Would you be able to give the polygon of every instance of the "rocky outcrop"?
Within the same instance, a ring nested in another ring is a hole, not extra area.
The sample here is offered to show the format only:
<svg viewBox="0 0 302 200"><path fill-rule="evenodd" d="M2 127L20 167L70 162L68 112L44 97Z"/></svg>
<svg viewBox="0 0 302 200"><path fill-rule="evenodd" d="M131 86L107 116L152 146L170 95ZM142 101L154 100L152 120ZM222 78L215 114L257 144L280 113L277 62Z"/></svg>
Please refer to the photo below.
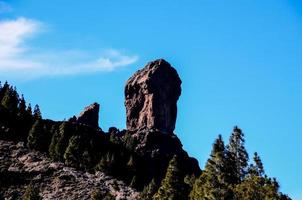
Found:
<svg viewBox="0 0 302 200"><path fill-rule="evenodd" d="M95 128L99 128L98 122L99 120L99 109L100 107L98 103L94 103L90 105L84 108L84 109L80 114L78 117L74 116L68 121L73 122L86 125Z"/></svg>
<svg viewBox="0 0 302 200"><path fill-rule="evenodd" d="M176 70L167 62L163 58L149 63L142 69L138 71L127 81L125 89L125 101L127 120L127 130L133 131L147 128L148 129L154 129L166 133L173 133L177 115L177 101L181 93L181 81Z"/></svg>
<svg viewBox="0 0 302 200"><path fill-rule="evenodd" d="M127 139L129 134L131 142L125 143L132 143L132 150L137 153L140 157L144 158L144 164L145 168L140 171L147 180L157 179L161 180L165 175L165 171L171 159L176 155L181 162L180 167L184 174L199 176L200 170L197 160L188 156L187 152L183 150L181 142L173 132L175 128L175 124L177 115L177 102L181 92L181 81L176 70L167 62L163 58L149 63L142 69L138 71L127 81L125 89L125 102L127 118Z"/></svg>
<svg viewBox="0 0 302 200"><path fill-rule="evenodd" d="M103 172L90 173L81 171L74 168L68 167L62 163L52 161L43 153L35 151L31 151L24 147L23 143L16 144L12 142L0 140L0 164L1 168L0 175L0 194L2 194L4 199L21 199L27 186L31 183L37 188L39 189L40 195L43 199L64 199L68 200L81 199L85 199L90 200L90 193L97 191L104 195L109 193L116 199L136 199L138 193L133 189L122 182L104 174Z"/></svg>

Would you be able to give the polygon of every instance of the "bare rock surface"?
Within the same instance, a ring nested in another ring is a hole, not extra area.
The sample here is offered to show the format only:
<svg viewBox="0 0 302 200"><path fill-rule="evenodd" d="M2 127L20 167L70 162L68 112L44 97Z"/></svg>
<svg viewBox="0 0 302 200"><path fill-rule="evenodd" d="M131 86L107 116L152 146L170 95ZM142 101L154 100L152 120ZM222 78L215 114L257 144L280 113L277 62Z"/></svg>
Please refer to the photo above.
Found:
<svg viewBox="0 0 302 200"><path fill-rule="evenodd" d="M104 194L109 193L117 199L136 199L138 193L133 189L127 186L121 181L117 180L98 171L94 174L77 170L70 167L66 167L63 163L57 162L53 162L43 153L34 151L30 151L21 143L16 144L12 142L4 141L0 140L0 160L1 170L7 170L0 173L12 179L7 181L14 181L19 183L11 182L8 187L4 188L0 187L0 191L4 194L4 199L21 199L26 187L30 182L39 188L41 197L44 199L68 200L83 199L89 199L92 192L97 190Z"/></svg>
<svg viewBox="0 0 302 200"><path fill-rule="evenodd" d="M164 133L173 133L177 115L177 101L181 93L181 81L176 70L167 62L163 58L149 63L142 69L138 71L127 81L125 89L125 101L127 120L127 130L133 131L143 129L154 129Z"/></svg>
<svg viewBox="0 0 302 200"><path fill-rule="evenodd" d="M99 128L99 123L98 125L99 117L99 113L100 105L96 102L84 108L84 110L80 113L78 117L75 116L70 119L69 120L69 121L78 123L82 124L95 128Z"/></svg>

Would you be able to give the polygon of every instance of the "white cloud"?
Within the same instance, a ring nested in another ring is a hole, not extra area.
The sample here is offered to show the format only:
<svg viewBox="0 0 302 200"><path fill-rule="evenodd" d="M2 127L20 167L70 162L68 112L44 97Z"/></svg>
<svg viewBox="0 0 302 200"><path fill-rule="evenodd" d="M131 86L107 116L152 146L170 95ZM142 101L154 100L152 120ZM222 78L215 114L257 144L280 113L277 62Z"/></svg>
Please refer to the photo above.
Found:
<svg viewBox="0 0 302 200"><path fill-rule="evenodd" d="M12 9L11 6L4 2L5 1L0 1L0 14L3 13L9 12L13 10Z"/></svg>
<svg viewBox="0 0 302 200"><path fill-rule="evenodd" d="M99 72L112 71L136 62L138 58L135 54L130 56L123 54L119 51L112 49L103 51L100 56L93 57L88 54L93 54L93 52L85 52L72 50L64 51L36 50L39 48L31 48L27 40L36 36L38 32L43 29L43 24L37 21L24 18L19 18L15 20L6 20L0 21L0 76L31 79L46 76L59 76L88 74L90 73Z"/></svg>

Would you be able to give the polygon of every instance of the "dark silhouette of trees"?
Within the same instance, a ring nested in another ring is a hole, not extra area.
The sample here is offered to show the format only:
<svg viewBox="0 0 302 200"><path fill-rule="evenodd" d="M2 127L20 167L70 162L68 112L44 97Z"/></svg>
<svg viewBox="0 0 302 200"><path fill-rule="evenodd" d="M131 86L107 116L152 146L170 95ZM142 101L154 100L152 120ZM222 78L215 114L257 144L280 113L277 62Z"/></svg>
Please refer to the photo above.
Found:
<svg viewBox="0 0 302 200"><path fill-rule="evenodd" d="M20 97L15 87L10 86L7 82L2 86L0 88L0 128L0 138L5 139L16 141L22 141L26 142L27 137L28 133L31 128L33 121L33 117L31 112L29 112L30 106L26 107L26 102L23 95Z"/></svg>

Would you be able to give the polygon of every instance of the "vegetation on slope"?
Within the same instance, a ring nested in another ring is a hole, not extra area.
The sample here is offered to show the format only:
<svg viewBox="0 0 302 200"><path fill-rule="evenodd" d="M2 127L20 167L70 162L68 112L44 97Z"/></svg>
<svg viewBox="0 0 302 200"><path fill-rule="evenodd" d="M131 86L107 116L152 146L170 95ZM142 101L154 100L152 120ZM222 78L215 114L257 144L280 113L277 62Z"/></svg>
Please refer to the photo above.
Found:
<svg viewBox="0 0 302 200"><path fill-rule="evenodd" d="M212 151L204 170L199 173L189 173L188 166L185 166L184 158L174 155L167 160L162 158L157 160L146 155L138 154L135 150L135 142L128 131L120 131L113 127L106 133L99 129L67 121L57 122L43 119L39 106L35 106L33 112L31 105L26 103L23 96L20 96L15 89L6 82L0 86L0 140L22 141L31 149L48 153L49 157L56 161L61 161L68 165L81 170L92 172L98 170L103 171L110 175L123 180L128 184L141 191L140 199L167 199L171 200L186 199L201 199L214 200L218 199L275 200L286 200L291 198L279 192L279 185L276 179L268 177L265 173L262 161L257 153L254 154L253 162L249 164L249 156L245 148L244 133L236 126L230 137L229 144L225 145L221 135L215 140ZM4 174L0 169L0 186L8 184ZM25 196L30 196L33 191L29 191ZM155 166L162 166L158 169L151 169Z"/></svg>

